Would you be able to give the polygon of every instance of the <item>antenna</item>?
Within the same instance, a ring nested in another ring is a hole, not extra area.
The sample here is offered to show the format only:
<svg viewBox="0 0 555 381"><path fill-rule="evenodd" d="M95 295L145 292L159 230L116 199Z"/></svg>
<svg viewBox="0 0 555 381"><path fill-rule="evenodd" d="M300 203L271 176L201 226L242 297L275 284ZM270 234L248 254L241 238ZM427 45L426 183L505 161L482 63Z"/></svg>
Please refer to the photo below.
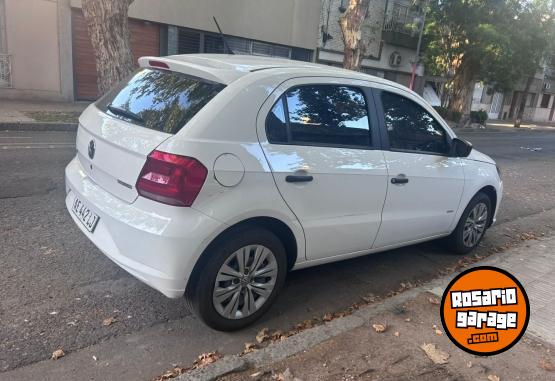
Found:
<svg viewBox="0 0 555 381"><path fill-rule="evenodd" d="M229 54L235 54L231 49L228 44L226 39L218 23L216 18L213 15L213 19L215 23L221 37L223 41L225 49L228 53Z"/></svg>

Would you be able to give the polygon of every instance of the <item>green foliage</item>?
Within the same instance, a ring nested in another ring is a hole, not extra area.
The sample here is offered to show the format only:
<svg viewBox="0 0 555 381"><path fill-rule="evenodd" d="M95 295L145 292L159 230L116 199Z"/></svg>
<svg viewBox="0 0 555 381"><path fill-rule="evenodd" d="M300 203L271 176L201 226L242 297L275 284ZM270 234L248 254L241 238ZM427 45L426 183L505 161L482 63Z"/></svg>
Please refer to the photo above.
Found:
<svg viewBox="0 0 555 381"><path fill-rule="evenodd" d="M462 113L457 111L452 111L445 107L439 106L434 106L434 108L442 118L457 123L459 122L462 116Z"/></svg>
<svg viewBox="0 0 555 381"><path fill-rule="evenodd" d="M472 123L477 123L483 125L485 124L488 119L488 114L485 110L481 110L479 111L471 111L470 114L470 119Z"/></svg>
<svg viewBox="0 0 555 381"><path fill-rule="evenodd" d="M425 29L425 62L428 73L435 75L451 75L456 77L461 68L471 71L471 75L465 75L465 81L478 80L494 85L496 90L504 91L511 90L521 78L533 75L539 68L544 55L552 50L552 46L555 36L552 16L550 12L551 0L437 0L430 3L429 20Z"/></svg>

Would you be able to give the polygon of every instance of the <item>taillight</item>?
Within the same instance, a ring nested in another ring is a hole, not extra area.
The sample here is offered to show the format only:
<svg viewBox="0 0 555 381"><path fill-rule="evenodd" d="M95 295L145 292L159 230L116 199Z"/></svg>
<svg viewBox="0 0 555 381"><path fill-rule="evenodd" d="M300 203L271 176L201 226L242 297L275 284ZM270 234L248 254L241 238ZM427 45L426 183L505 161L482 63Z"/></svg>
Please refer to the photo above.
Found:
<svg viewBox="0 0 555 381"><path fill-rule="evenodd" d="M207 170L202 163L193 158L163 152L154 150L149 156L139 176L136 186L138 192L141 196L166 204L178 206L191 206L198 195L203 185L207 175Z"/></svg>
<svg viewBox="0 0 555 381"><path fill-rule="evenodd" d="M149 60L149 66L163 69L170 69L169 65L166 63L161 61Z"/></svg>

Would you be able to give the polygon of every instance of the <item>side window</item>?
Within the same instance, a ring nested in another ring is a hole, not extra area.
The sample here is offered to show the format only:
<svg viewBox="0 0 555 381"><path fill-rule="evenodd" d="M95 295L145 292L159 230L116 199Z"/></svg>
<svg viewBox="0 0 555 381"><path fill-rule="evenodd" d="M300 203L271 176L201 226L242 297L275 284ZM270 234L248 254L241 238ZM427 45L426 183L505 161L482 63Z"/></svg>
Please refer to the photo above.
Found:
<svg viewBox="0 0 555 381"><path fill-rule="evenodd" d="M287 143L287 123L284 109L283 100L284 99L280 98L273 107L267 118L266 123L266 131L269 142L274 143Z"/></svg>
<svg viewBox="0 0 555 381"><path fill-rule="evenodd" d="M390 149L395 150L419 151L445 155L449 154L449 146L446 133L442 126L423 108L415 102L403 96L389 92L383 91L381 97L384 110L385 122L389 139Z"/></svg>
<svg viewBox="0 0 555 381"><path fill-rule="evenodd" d="M343 146L368 148L372 143L366 100L362 91L356 88L334 85L307 85L293 88L287 91L274 106L266 121L266 128L268 139L271 143L283 143L303 145L336 146ZM285 122L281 116L285 114Z"/></svg>

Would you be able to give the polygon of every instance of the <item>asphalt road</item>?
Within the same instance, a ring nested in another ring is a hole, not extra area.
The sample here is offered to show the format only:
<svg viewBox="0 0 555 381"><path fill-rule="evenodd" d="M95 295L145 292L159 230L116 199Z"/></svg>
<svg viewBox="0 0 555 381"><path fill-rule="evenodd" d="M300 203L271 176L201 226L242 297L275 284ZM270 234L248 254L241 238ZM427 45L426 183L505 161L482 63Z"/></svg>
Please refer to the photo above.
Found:
<svg viewBox="0 0 555 381"><path fill-rule="evenodd" d="M170 323L181 328L177 334L186 342L194 342L204 335L207 346L216 348L235 341L238 348L242 345L243 336L224 335L208 330L190 329L191 318L183 300L170 300L136 280L107 259L80 233L65 210L63 168L75 154L74 133L52 132L0 132L0 379L11 379L10 370L48 359L53 350L63 347L66 352L71 353L111 338L115 339ZM430 243L294 272L289 277L282 295L267 315L252 331L265 327L287 329L304 319L341 309L359 300L364 294L384 295L399 288L401 282L429 281L461 258L447 252L438 243ZM535 223L533 217L555 207L555 131L481 132L460 134L473 142L476 148L492 156L502 168L505 185L505 197L499 217L500 226L511 226L490 231L479 253L513 238L517 231L551 231L551 223ZM132 370L147 378L168 368L170 364L158 362L155 366ZM114 316L118 321L110 326L102 326L102 320ZM192 355L198 348L188 348L186 353Z"/></svg>

